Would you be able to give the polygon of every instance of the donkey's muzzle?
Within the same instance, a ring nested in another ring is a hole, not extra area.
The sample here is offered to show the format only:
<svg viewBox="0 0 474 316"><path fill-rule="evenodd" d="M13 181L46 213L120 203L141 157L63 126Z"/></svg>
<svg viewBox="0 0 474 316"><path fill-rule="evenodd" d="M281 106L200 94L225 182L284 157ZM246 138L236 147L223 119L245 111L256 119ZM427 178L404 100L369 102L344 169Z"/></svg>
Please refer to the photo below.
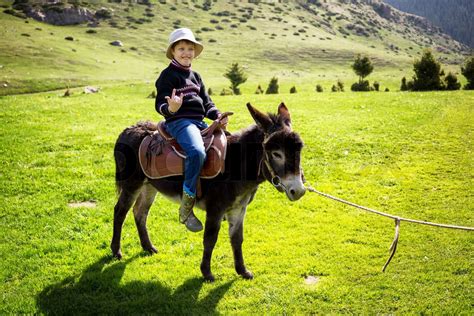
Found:
<svg viewBox="0 0 474 316"><path fill-rule="evenodd" d="M287 181L282 181L284 182L285 192L287 196L290 201L294 201L298 200L305 194L306 190L306 189L302 181L300 176L296 177L292 177L292 179L287 179Z"/></svg>
<svg viewBox="0 0 474 316"><path fill-rule="evenodd" d="M305 194L306 190L304 187L302 188L289 188L289 189L286 193L288 198L292 201L294 201L298 200Z"/></svg>

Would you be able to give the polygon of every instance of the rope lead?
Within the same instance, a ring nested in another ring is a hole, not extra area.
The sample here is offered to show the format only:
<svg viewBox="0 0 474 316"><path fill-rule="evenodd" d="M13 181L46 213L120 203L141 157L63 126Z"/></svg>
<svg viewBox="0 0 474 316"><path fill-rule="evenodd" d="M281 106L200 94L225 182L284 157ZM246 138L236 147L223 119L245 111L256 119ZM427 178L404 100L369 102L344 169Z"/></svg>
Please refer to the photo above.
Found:
<svg viewBox="0 0 474 316"><path fill-rule="evenodd" d="M397 248L399 238L400 230L400 222L403 221L419 224L428 225L438 227L454 229L470 231L474 231L474 227L459 226L455 225L442 224L405 218L382 212L359 205L325 193L319 191L308 185L306 189L311 192L316 193L327 198L334 200L353 207L357 208L380 215L386 217L391 218L395 220L395 236L393 241L389 249L390 255L382 270L384 273L387 267L394 256Z"/></svg>

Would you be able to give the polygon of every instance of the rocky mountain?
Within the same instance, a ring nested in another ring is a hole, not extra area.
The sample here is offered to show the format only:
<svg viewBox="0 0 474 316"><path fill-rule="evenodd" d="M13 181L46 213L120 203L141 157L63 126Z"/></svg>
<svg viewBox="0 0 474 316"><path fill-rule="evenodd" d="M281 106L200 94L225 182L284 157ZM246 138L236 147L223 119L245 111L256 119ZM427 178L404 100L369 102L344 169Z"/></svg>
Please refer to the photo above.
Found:
<svg viewBox="0 0 474 316"><path fill-rule="evenodd" d="M383 0L387 3L403 11L418 15L425 17L455 39L473 48L474 48L474 1L470 0Z"/></svg>

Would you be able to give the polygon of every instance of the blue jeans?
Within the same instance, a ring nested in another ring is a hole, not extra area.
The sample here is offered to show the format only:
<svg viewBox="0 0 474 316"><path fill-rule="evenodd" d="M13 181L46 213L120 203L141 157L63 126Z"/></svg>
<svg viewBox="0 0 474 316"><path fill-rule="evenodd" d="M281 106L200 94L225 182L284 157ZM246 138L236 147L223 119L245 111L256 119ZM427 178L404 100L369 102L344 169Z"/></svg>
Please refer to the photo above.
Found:
<svg viewBox="0 0 474 316"><path fill-rule="evenodd" d="M196 196L196 187L198 178L206 158L206 154L200 131L204 129L208 126L205 122L198 120L184 118L166 123L166 128L169 134L175 138L186 154L184 169L184 179L183 190L188 194L192 196Z"/></svg>

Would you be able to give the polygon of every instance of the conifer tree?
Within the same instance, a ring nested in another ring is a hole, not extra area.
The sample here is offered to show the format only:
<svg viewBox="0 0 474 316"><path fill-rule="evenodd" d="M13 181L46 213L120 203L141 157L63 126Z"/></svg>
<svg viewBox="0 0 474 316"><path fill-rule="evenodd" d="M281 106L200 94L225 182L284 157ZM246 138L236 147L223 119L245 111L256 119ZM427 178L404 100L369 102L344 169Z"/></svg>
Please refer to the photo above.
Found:
<svg viewBox="0 0 474 316"><path fill-rule="evenodd" d="M442 90L444 89L441 79L441 73L442 71L440 63L436 61L433 55L430 50L425 50L420 60L416 60L414 63L414 70L415 74L413 78L413 86L412 90L417 91Z"/></svg>
<svg viewBox="0 0 474 316"><path fill-rule="evenodd" d="M370 60L367 56L361 57L361 55L357 55L357 56L353 64L352 63L352 68L354 71L359 77L359 84L361 84L362 83L364 78L368 76L373 70L374 68Z"/></svg>
<svg viewBox="0 0 474 316"><path fill-rule="evenodd" d="M278 94L279 87L278 82L278 78L274 77L270 80L270 82L266 90L265 94Z"/></svg>
<svg viewBox="0 0 474 316"><path fill-rule="evenodd" d="M468 58L465 63L461 70L462 75L466 78L468 82L464 87L465 90L474 90L474 56L473 56L469 58Z"/></svg>
<svg viewBox="0 0 474 316"><path fill-rule="evenodd" d="M457 77L453 73L449 72L447 76L445 78L445 89L448 90L459 90L461 86L461 85L458 81Z"/></svg>
<svg viewBox="0 0 474 316"><path fill-rule="evenodd" d="M401 84L400 91L407 91L408 89L407 82L405 77L404 76L401 80Z"/></svg>
<svg viewBox="0 0 474 316"><path fill-rule="evenodd" d="M230 87L235 95L241 95L240 90L238 86L243 83L247 81L247 77L243 70L238 64L239 63L233 63L231 66L224 75L224 77L228 78L231 82L231 86Z"/></svg>

